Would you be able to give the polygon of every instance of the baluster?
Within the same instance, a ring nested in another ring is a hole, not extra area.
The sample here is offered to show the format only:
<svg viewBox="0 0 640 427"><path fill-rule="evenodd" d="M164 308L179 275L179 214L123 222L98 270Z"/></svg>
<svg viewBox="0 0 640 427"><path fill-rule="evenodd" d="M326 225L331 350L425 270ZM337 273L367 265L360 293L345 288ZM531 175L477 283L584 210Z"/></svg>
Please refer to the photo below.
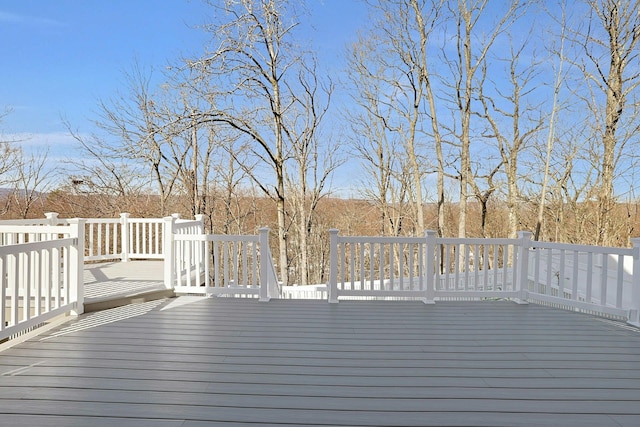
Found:
<svg viewBox="0 0 640 427"><path fill-rule="evenodd" d="M587 252L587 263L586 267L587 281L586 294L585 298L588 303L592 303L592 299L593 277L593 266L594 268L593 259L593 252Z"/></svg>
<svg viewBox="0 0 640 427"><path fill-rule="evenodd" d="M600 254L602 260L602 264L600 286L600 304L605 307L607 303L607 297L608 275L608 255L604 253Z"/></svg>

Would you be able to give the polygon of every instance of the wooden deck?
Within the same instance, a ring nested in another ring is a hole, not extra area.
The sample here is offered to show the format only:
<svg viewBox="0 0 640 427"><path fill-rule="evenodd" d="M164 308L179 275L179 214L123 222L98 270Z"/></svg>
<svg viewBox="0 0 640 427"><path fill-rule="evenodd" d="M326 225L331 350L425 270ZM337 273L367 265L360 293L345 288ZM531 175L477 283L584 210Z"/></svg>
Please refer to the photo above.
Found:
<svg viewBox="0 0 640 427"><path fill-rule="evenodd" d="M164 426L179 427L230 426L449 426L640 426L640 331L611 321L535 305L518 305L507 302L450 302L427 305L418 302L346 301L334 306L322 301L277 300L266 303L245 299L183 297L149 302L88 314L0 353L0 426Z"/></svg>
<svg viewBox="0 0 640 427"><path fill-rule="evenodd" d="M165 289L163 278L163 262L156 260L149 261L108 262L85 264L84 271L84 295L85 311L89 312L100 310L172 296L173 292Z"/></svg>

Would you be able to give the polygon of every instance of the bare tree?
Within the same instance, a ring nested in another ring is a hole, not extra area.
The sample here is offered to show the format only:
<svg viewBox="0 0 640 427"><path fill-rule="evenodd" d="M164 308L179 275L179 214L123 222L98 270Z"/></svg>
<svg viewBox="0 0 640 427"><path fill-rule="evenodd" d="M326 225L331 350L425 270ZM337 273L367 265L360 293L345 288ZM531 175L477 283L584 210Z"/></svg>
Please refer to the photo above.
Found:
<svg viewBox="0 0 640 427"><path fill-rule="evenodd" d="M14 166L14 172L15 176L13 180L15 184L13 191L13 203L20 217L24 219L28 218L30 212L36 203L44 203L44 196L50 188L52 171L46 168L47 162L47 153L34 153L27 155L20 150L16 158L17 162Z"/></svg>
<svg viewBox="0 0 640 427"><path fill-rule="evenodd" d="M637 140L639 134L637 90L640 83L640 50L638 49L640 37L640 3L634 0L586 0L589 11L586 27L573 30L572 42L579 47L583 57L572 62L583 72L586 85L590 87L583 99L591 112L594 126L594 136L599 142L599 188L596 195L598 202L598 237L596 243L607 245L612 243L612 212L616 204L615 189L614 184L626 146L630 141Z"/></svg>
<svg viewBox="0 0 640 427"><path fill-rule="evenodd" d="M71 128L69 123L67 127L79 144L82 155L76 165L84 174L82 181L98 188L107 188L119 195L125 195L131 187L132 182L143 181L154 182L159 196L160 205L159 214L164 216L168 211L168 203L179 178L179 173L185 162L187 151L174 143L173 129L163 122L160 113L163 101L153 93L151 85L153 73L142 69L136 61L131 72L125 73L126 86L109 100L101 100L99 104L99 116L93 122L101 132L85 135Z"/></svg>
<svg viewBox="0 0 640 427"><path fill-rule="evenodd" d="M164 75L159 84L152 71L146 71L136 61L130 72L125 73L126 86L111 99L100 102L99 117L94 121L101 134L84 135L68 127L80 145L84 155L75 165L82 175L77 180L90 193L102 192L120 197L138 193L142 190L157 191L160 207L155 215L165 215L178 209L193 215L208 212L209 186L213 173L219 169L212 168L212 163L223 159L217 153L232 145L235 137L213 122L201 123L202 112L211 110L212 95L201 96L181 72Z"/></svg>
<svg viewBox="0 0 640 427"><path fill-rule="evenodd" d="M369 78L378 80L376 97L370 100L376 102L375 108L379 110L378 117L385 119L380 122L388 136L401 143L406 163L402 170L408 181L403 186L411 202L413 226L412 233L420 235L425 231L423 178L430 169L427 140L433 140L439 166L443 166L441 145L442 141L432 86L432 79L428 65L430 61L428 47L434 28L438 25L442 5L440 1L410 0L378 1L371 0L370 4L378 14L373 20L373 24L362 39L374 40L356 49L368 50L367 55L351 56L353 69ZM442 168L438 167L438 195L439 219L443 218L444 185ZM353 59L357 59L361 64L355 65ZM441 221L438 228L442 233Z"/></svg>
<svg viewBox="0 0 640 427"><path fill-rule="evenodd" d="M383 95L385 84L378 76L384 73L384 66L371 56L379 42L378 38L366 33L349 49L348 64L350 86L354 89L350 92L354 103L360 107L346 112L351 128L351 143L355 157L359 158L365 175L360 190L365 199L372 200L380 213L379 232L383 235L399 235L402 229L409 189L408 177L405 175L407 160L397 133L390 133L387 126L392 112L387 106Z"/></svg>
<svg viewBox="0 0 640 427"><path fill-rule="evenodd" d="M0 210L0 215L4 215L15 205L19 211L22 218L26 218L29 210L38 199L38 192L47 180L50 173L44 169L46 155L33 155L27 157L21 147L16 146L21 140L13 138L0 138L0 187L10 189ZM0 123L13 111L9 107L0 112Z"/></svg>
<svg viewBox="0 0 640 427"><path fill-rule="evenodd" d="M308 285L310 278L310 265L319 265L319 258L309 243L314 232L314 217L319 202L326 194L326 187L332 174L344 161L338 154L338 148L329 143L321 144L320 126L329 108L333 85L324 86L318 81L315 63L311 63L309 69L303 64L299 74L299 82L301 89L296 97L292 110L298 110L298 114L290 114L294 121L288 124L288 128L296 130L288 133L291 159L293 166L288 169L293 171L286 176L292 199L292 207L299 250L293 257L299 261L295 267L300 285ZM318 267L315 271L322 271ZM324 96L319 96L322 91Z"/></svg>
<svg viewBox="0 0 640 427"><path fill-rule="evenodd" d="M249 151L242 142L233 137L233 134L225 137L229 144L221 144L219 149L214 154L218 161L212 162L213 174L216 178L208 185L207 190L211 195L205 214L209 219L210 229L216 233L231 234L243 234L247 229L246 224L249 217L254 214L257 208L250 203L251 208L247 208L246 199L255 199L245 170L253 170L256 161L250 158ZM211 138L214 134L209 134Z"/></svg>
<svg viewBox="0 0 640 427"><path fill-rule="evenodd" d="M495 60L498 62L506 61L507 65L507 79L499 78L500 82L488 77L486 63L482 68L482 83L479 87L480 101L484 111L479 115L488 121L489 129L484 136L496 142L500 160L487 174L487 187L483 192L473 179L469 182L482 206L482 223L483 237L487 212L486 208L489 197L497 189L493 181L500 167L506 178L506 203L508 211L508 236L515 239L519 228L520 190L518 182L522 181L523 174L520 163L520 158L535 140L537 135L543 128L545 117L540 111L541 106L528 100L538 87L533 83L539 76L539 62L534 59L522 64L522 57L527 55L526 48L530 40L531 33L519 47L510 46L509 57ZM495 89L496 97L485 94L484 82L487 78L492 82ZM481 160L487 162L486 157Z"/></svg>
<svg viewBox="0 0 640 427"><path fill-rule="evenodd" d="M505 9L494 18L488 16L487 2L482 0L449 2L449 11L452 15L456 30L455 35L456 48L454 52L449 52L444 48L444 54L453 78L454 84L450 87L453 91L454 106L457 117L454 128L450 131L455 136L459 153L459 165L458 172L456 177L459 181L458 237L466 237L467 221L467 204L470 194L471 182L474 178L471 156L473 102L478 96L478 71L482 69L490 50L499 36L505 32L517 19L522 11L523 5L518 1L509 2Z"/></svg>
<svg viewBox="0 0 640 427"><path fill-rule="evenodd" d="M300 105L300 93L305 93L305 88L314 87L315 72L313 55L294 44L298 15L293 3L287 0L263 0L216 1L210 0L210 4L219 19L204 26L212 35L214 49L205 53L201 58L187 62L188 67L199 74L201 79L210 84L207 89L227 101L201 114L201 120L225 124L251 143L252 154L260 161L261 170L264 174L264 166L270 171L267 177L255 170L246 172L263 192L276 203L278 217L277 222L279 253L279 266L281 279L286 285L289 274L289 259L287 251L288 199L286 180L291 141L296 141L301 130L292 127L300 113L296 106ZM312 120L308 124L314 126L318 124Z"/></svg>

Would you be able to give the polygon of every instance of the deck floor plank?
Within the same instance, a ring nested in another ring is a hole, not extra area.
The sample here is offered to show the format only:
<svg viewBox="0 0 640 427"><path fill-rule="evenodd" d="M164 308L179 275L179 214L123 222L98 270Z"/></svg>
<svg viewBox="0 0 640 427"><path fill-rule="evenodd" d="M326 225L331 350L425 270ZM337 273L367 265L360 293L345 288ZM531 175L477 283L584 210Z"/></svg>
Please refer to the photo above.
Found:
<svg viewBox="0 0 640 427"><path fill-rule="evenodd" d="M95 425L193 427L224 425L239 426L321 425L326 426L498 425L549 425L612 426L637 425L640 418L640 332L609 321L535 305L518 305L507 302L444 302L429 306L418 302L371 301L344 301L334 306L322 301L281 300L263 304L251 299L202 298L187 304L178 304L176 299L88 314L0 353L0 425Z"/></svg>

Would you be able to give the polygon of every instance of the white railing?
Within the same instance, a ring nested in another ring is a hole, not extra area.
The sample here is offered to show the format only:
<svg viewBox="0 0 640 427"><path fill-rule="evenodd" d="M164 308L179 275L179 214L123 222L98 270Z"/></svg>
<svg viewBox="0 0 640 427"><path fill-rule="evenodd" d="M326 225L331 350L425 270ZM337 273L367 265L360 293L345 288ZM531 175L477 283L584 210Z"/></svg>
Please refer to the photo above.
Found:
<svg viewBox="0 0 640 427"><path fill-rule="evenodd" d="M427 288L428 300L440 299L485 298L521 298L521 291L517 278L518 271L515 267L521 255L521 239L447 238L437 238L434 231L427 231L426 236L429 260L433 259L434 267L427 271L433 271L434 278L433 287Z"/></svg>
<svg viewBox="0 0 640 427"><path fill-rule="evenodd" d="M616 248L541 242L532 242L531 233L521 232L517 239L473 239L437 238L434 231L428 231L424 238L408 237L346 237L338 235L338 230L330 230L330 262L329 281L327 285L329 302L336 303L339 298L393 298L420 299L426 302L455 299L485 299L506 298L521 302L531 301L623 319L634 324L639 325L640 291L640 239L633 239L634 248Z"/></svg>
<svg viewBox="0 0 640 427"><path fill-rule="evenodd" d="M87 260L92 261L115 259L126 261L137 259L164 259L163 249L164 245L164 219L158 218L130 218L129 213L122 213L119 219L87 219L86 232L87 238L86 242ZM185 224L184 228L195 227L202 230L204 225L201 217L193 221L180 220L178 215L174 215L177 224Z"/></svg>
<svg viewBox="0 0 640 427"><path fill-rule="evenodd" d="M122 213L119 218L91 218L85 220L85 261L92 261L119 260L126 261L137 259L163 259L164 218L131 218L129 213ZM46 213L47 219L2 221L0 236L0 245L19 243L37 240L38 236L26 236L23 227L27 225L68 225L68 220L59 218L57 213ZM174 214L178 230L187 230L187 232L203 231L203 219L202 215L196 216L196 220L181 220L178 214ZM47 240L45 232L42 240ZM9 230L14 230L12 236Z"/></svg>
<svg viewBox="0 0 640 427"><path fill-rule="evenodd" d="M528 252L527 280L524 287L528 300L568 308L597 313L637 322L637 312L640 301L639 276L635 271L640 265L638 255L640 239L633 239L634 248L621 248L528 241Z"/></svg>
<svg viewBox="0 0 640 427"><path fill-rule="evenodd" d="M418 299L430 303L444 300L489 299L502 298L525 302L529 301L623 319L640 326L640 239L633 239L634 248L612 248L531 241L531 234L522 232L517 239L470 239L438 238L432 230L423 237L341 237L337 230L331 230L329 283L306 289L280 288L269 247L269 231L266 227L254 236L204 235L203 217L184 221L176 215L161 219L133 219L123 213L119 219L66 220L57 218L57 214L48 214L46 220L9 221L0 223L0 280L4 280L2 287L4 326L1 330L5 337L69 310L82 311L82 269L84 260L164 258L164 285L180 294L256 297L265 302L272 298L323 297L335 304L340 299Z"/></svg>
<svg viewBox="0 0 640 427"><path fill-rule="evenodd" d="M0 339L7 338L46 322L53 317L72 311L76 313L83 313L83 270L85 261L147 259L164 259L164 243L173 239L164 237L166 219L131 218L125 212L117 219L59 219L57 213L48 213L46 219L1 221L0 226L0 280L5 280L0 285L0 295L5 301L1 308L3 321L0 327ZM199 216L193 221L180 219L177 214L171 217L172 226L171 233L195 233L202 234L204 230L203 217Z"/></svg>
<svg viewBox="0 0 640 427"><path fill-rule="evenodd" d="M340 236L337 230L330 230L330 254L329 301L333 303L340 297L361 297L365 296L382 297L391 297L426 298L426 264L427 258L426 239L414 237L350 237Z"/></svg>
<svg viewBox="0 0 640 427"><path fill-rule="evenodd" d="M167 256L165 263L165 283L167 288L173 288L178 294L198 294L212 296L252 296L267 301L280 295L279 284L276 277L268 241L269 229L263 228L257 236L206 235L198 232L173 233L173 244L166 247L165 251L173 253L172 263ZM178 225L168 218L165 226L174 230Z"/></svg>
<svg viewBox="0 0 640 427"><path fill-rule="evenodd" d="M122 235L127 237L122 240L126 245L123 249L123 253L122 257L123 261L134 259L163 259L163 223L162 219L150 218L127 218L123 225L124 231Z"/></svg>
<svg viewBox="0 0 640 427"><path fill-rule="evenodd" d="M281 287L281 299L295 299L318 300L328 300L328 289L326 284L320 284L316 285L290 285Z"/></svg>
<svg viewBox="0 0 640 427"><path fill-rule="evenodd" d="M88 261L95 261L115 259L128 260L128 254L125 245L123 245L123 219L97 219L93 218L87 220L85 224L85 259Z"/></svg>
<svg viewBox="0 0 640 427"><path fill-rule="evenodd" d="M68 220L69 226L49 226L46 233L40 233L41 225L22 225L24 233L40 237L31 241L0 247L0 298L4 301L0 308L2 320L0 324L0 339L7 339L48 321L54 317L67 313L81 314L83 310L83 290L82 286L83 260L82 242L84 237L84 220Z"/></svg>
<svg viewBox="0 0 640 427"><path fill-rule="evenodd" d="M43 241L47 241L58 237L51 230L49 226L66 225L70 224L65 220L62 223L57 217L58 213L47 213L45 219L9 220L2 220L0 223L0 246L6 246L18 244Z"/></svg>

